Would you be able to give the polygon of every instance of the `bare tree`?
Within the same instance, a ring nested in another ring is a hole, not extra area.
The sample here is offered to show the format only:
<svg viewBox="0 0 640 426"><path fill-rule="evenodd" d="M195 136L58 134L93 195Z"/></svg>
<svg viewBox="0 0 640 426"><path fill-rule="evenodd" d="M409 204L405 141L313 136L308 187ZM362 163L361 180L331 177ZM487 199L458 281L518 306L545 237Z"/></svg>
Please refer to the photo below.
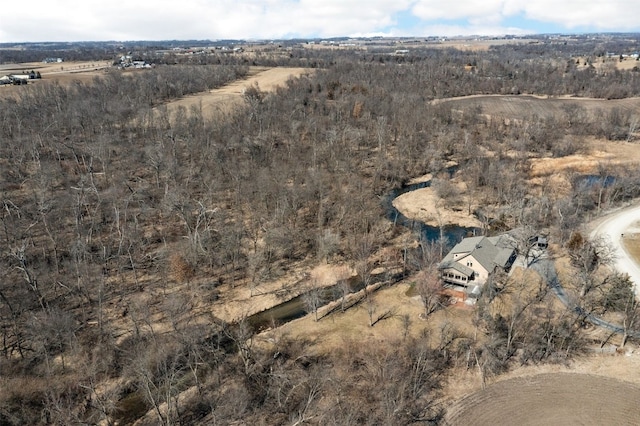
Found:
<svg viewBox="0 0 640 426"><path fill-rule="evenodd" d="M620 347L624 347L628 339L631 334L637 331L635 328L638 318L640 314L640 304L636 298L635 294L632 294L626 298L625 305L623 313L622 325L624 330L621 341Z"/></svg>
<svg viewBox="0 0 640 426"><path fill-rule="evenodd" d="M575 232L571 237L567 245L573 263L578 269L579 277L582 282L580 286L579 296L584 297L598 285L599 281L591 275L602 265L609 265L614 259L612 247L607 241L602 238L587 240L579 233Z"/></svg>
<svg viewBox="0 0 640 426"><path fill-rule="evenodd" d="M438 309L442 307L444 297L442 293L443 289L441 281L437 270L434 266L430 266L419 273L417 277L417 289L424 306L424 317L426 318Z"/></svg>
<svg viewBox="0 0 640 426"><path fill-rule="evenodd" d="M318 322L318 308L323 305L324 300L323 293L323 288L318 287L317 283L314 278L311 283L311 289L305 292L302 296L303 301L308 311L314 313L314 320Z"/></svg>

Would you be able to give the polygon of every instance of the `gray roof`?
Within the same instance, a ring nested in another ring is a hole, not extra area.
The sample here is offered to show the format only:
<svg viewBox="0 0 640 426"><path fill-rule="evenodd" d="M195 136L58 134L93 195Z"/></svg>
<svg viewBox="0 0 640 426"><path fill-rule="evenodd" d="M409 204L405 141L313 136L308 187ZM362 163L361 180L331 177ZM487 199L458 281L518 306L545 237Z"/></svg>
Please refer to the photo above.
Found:
<svg viewBox="0 0 640 426"><path fill-rule="evenodd" d="M451 262L443 263L440 265L440 269L453 269L469 277L473 275L474 274L474 270L458 262L454 261L449 261Z"/></svg>
<svg viewBox="0 0 640 426"><path fill-rule="evenodd" d="M495 258L494 261L495 264L503 268L507 266L514 252L514 250L509 248L501 248Z"/></svg>
<svg viewBox="0 0 640 426"><path fill-rule="evenodd" d="M440 269L453 268L453 264L458 265L455 269L465 274L465 270L470 269L459 261L469 255L476 259L487 271L492 271L495 266L505 267L514 252L514 248L512 238L504 234L503 235L492 237L486 237L482 236L466 238L456 245L445 257L440 265ZM464 268L464 270L458 269L459 268Z"/></svg>
<svg viewBox="0 0 640 426"><path fill-rule="evenodd" d="M512 235L508 234L503 234L487 238L491 243L497 247L501 248L514 249L517 245L516 241Z"/></svg>
<svg viewBox="0 0 640 426"><path fill-rule="evenodd" d="M487 237L482 236L478 236L474 237L465 238L454 247L450 252L454 254L463 253L468 253L472 252L481 241Z"/></svg>
<svg viewBox="0 0 640 426"><path fill-rule="evenodd" d="M488 238L484 238L475 248L470 254L488 271L492 271L494 267L494 260L498 254L499 250Z"/></svg>

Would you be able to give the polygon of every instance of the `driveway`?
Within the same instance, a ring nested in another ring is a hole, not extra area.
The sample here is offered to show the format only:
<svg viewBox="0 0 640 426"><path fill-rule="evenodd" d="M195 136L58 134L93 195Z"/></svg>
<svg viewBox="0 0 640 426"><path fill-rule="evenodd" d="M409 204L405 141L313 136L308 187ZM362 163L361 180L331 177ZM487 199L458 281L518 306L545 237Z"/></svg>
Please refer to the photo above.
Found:
<svg viewBox="0 0 640 426"><path fill-rule="evenodd" d="M622 243L622 236L631 225L640 220L640 204L638 204L612 213L598 220L590 234L590 238L602 237L611 243L615 258L613 266L618 272L628 274L631 280L634 284L634 289L636 297L640 298L640 266L630 256L626 251Z"/></svg>

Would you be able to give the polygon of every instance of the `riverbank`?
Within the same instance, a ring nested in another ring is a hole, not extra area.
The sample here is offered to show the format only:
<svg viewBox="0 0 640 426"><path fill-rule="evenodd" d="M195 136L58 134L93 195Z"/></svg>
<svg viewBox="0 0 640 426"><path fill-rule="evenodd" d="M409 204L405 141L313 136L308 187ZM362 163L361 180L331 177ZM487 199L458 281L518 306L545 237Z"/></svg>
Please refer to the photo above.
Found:
<svg viewBox="0 0 640 426"><path fill-rule="evenodd" d="M348 280L356 276L355 270L344 264L333 265L329 264L323 264L315 267L307 273L302 272L293 276L287 276L282 279L260 284L252 287L244 285L226 290L221 298L216 300L212 308L214 315L218 318L229 323L235 323L245 318L259 313L284 303L301 295L313 289L319 289L331 287L341 280Z"/></svg>
<svg viewBox="0 0 640 426"><path fill-rule="evenodd" d="M448 226L458 226L468 228L479 228L483 225L476 217L469 213L469 208L465 210L458 206L453 207L451 203L439 197L434 189L430 187L423 187L403 194L394 199L392 203L396 209L409 219L419 221L433 227ZM478 206L472 203L470 210L474 211Z"/></svg>

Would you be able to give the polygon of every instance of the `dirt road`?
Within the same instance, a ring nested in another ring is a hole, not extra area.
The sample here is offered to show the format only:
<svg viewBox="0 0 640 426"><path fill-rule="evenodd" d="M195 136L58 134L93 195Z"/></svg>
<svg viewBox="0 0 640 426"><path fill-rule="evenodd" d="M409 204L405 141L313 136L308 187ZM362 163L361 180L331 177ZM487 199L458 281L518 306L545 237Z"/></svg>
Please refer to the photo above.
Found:
<svg viewBox="0 0 640 426"><path fill-rule="evenodd" d="M619 272L628 274L634 285L635 296L640 298L640 267L631 257L622 244L622 236L632 225L640 219L640 203L636 205L614 212L597 221L590 234L591 238L602 237L610 242L614 251L615 258L613 267Z"/></svg>

